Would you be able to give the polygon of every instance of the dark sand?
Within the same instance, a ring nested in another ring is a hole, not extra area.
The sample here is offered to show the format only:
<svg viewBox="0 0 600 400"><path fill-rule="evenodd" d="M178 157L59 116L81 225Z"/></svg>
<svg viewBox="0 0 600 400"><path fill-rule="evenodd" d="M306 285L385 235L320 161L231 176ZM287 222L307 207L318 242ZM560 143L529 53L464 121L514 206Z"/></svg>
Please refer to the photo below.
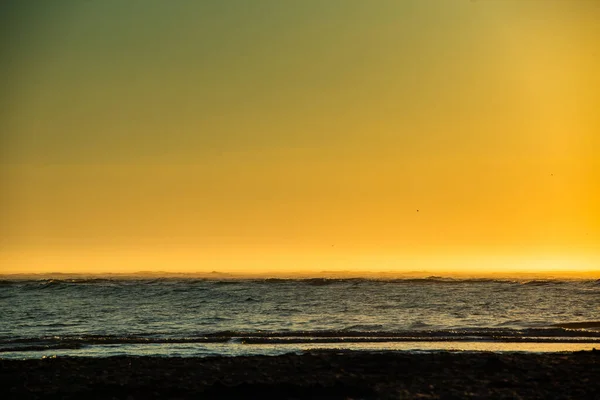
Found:
<svg viewBox="0 0 600 400"><path fill-rule="evenodd" d="M262 399L398 399L408 398L429 399L494 398L521 399L600 399L600 350L587 352L535 354L517 353L455 353L447 352L416 354L392 352L385 353L351 352L316 352L298 355L238 357L186 358L131 357L91 358L63 358L36 360L0 360L0 399L58 398L65 399L154 399L158 398L191 399L257 398Z"/></svg>

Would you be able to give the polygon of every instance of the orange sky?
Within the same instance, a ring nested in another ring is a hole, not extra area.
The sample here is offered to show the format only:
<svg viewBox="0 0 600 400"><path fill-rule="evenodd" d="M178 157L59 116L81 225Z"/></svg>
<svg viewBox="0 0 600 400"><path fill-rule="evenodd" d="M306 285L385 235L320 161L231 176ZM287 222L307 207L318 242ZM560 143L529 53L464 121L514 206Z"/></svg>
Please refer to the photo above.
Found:
<svg viewBox="0 0 600 400"><path fill-rule="evenodd" d="M110 0L75 3L60 1L29 5L14 1L2 4L0 127L0 272L129 272L139 270L190 271L388 270L507 271L544 270L600 270L600 51L600 2L549 0L542 2L458 1L454 2L317 0L299 2L230 0L177 3L152 0L142 3Z"/></svg>

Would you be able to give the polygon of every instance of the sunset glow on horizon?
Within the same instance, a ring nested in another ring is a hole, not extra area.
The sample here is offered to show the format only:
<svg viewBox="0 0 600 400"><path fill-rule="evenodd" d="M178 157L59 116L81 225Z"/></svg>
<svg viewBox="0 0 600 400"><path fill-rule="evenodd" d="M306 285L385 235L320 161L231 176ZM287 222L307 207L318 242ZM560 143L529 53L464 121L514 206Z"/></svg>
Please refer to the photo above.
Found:
<svg viewBox="0 0 600 400"><path fill-rule="evenodd" d="M283 273L301 271L426 271L489 273L600 271L600 2L547 0L543 2L342 0L319 1L239 0L181 2L104 0L98 1L8 2L0 6L2 91L0 102L0 273L76 273L156 271L183 272Z"/></svg>

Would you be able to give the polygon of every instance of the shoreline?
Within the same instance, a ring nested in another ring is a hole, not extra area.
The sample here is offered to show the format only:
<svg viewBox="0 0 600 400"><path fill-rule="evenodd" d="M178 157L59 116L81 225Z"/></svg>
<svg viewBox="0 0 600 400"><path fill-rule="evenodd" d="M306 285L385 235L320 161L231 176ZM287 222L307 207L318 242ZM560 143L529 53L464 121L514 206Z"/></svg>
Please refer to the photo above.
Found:
<svg viewBox="0 0 600 400"><path fill-rule="evenodd" d="M349 351L313 351L298 355L187 358L167 357L138 357L120 356L104 358L72 358L68 357L22 360L0 359L0 397L4 399L61 398L65 399L86 398L150 399L173 398L183 399L200 398L344 399L447 398L558 398L589 399L600 398L600 350L565 353L432 352L424 353Z"/></svg>
<svg viewBox="0 0 600 400"><path fill-rule="evenodd" d="M417 354L437 352L479 352L510 353L561 353L591 351L600 347L597 338L590 340L564 341L495 340L441 340L437 340L361 341L346 340L330 342L299 342L253 343L243 341L229 342L192 343L184 342L128 343L83 345L77 342L68 343L33 345L0 348L0 359L19 360L50 358L71 358L149 357L188 358L275 356L320 352L335 352L410 353Z"/></svg>

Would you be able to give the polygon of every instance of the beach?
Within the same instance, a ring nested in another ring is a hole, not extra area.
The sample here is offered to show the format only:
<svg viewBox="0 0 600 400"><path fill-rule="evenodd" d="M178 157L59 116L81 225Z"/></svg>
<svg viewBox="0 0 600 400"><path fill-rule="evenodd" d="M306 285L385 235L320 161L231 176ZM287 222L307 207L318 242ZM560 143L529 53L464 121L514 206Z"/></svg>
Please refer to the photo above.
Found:
<svg viewBox="0 0 600 400"><path fill-rule="evenodd" d="M534 399L600 399L600 350L566 353L427 352L423 353L397 352L322 351L274 356L184 358L174 357L123 357L87 358L65 357L23 360L0 360L0 397L4 399L107 399L188 399L195 398L212 399L242 398L283 399L398 399L410 398L433 399L486 398Z"/></svg>

